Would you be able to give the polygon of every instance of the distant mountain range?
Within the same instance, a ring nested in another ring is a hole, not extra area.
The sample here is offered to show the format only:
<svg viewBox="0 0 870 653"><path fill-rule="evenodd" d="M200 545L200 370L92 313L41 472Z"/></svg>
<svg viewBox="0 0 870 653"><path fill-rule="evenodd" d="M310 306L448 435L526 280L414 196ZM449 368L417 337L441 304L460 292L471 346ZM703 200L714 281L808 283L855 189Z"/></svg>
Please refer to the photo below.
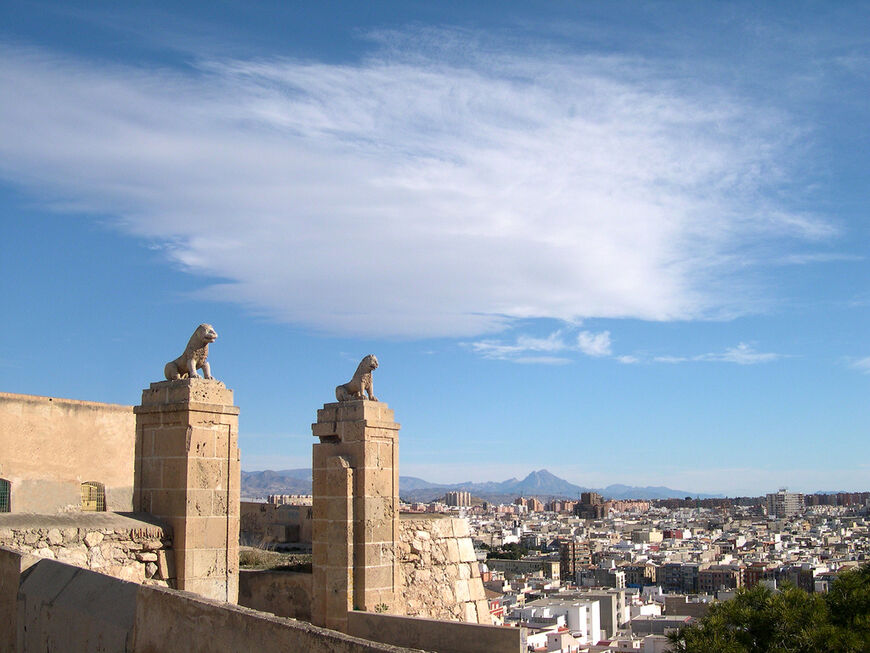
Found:
<svg viewBox="0 0 870 653"><path fill-rule="evenodd" d="M579 499L580 493L590 491L597 492L610 499L654 499L694 497L701 498L717 498L723 495L699 494L660 486L650 487L639 487L617 484L610 485L604 488L591 488L575 485L545 470L532 471L523 479L512 478L501 482L468 482L449 484L437 484L415 477L399 477L400 495L404 500L426 502L436 500L449 491L467 491L477 498L496 503L509 502L519 496L534 496L544 499L558 498ZM309 494L311 490L311 469L291 469L293 470L242 472L241 488L243 497L264 497L269 494Z"/></svg>

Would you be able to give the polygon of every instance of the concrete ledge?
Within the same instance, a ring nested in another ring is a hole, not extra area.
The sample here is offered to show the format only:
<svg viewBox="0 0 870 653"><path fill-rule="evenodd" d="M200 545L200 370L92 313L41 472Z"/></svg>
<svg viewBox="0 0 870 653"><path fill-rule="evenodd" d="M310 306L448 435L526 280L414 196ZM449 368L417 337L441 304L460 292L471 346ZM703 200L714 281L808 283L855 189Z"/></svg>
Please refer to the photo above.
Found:
<svg viewBox="0 0 870 653"><path fill-rule="evenodd" d="M191 593L140 585L50 560L41 559L28 566L34 559L0 547L0 652L5 653L43 653L47 651L124 651L128 653L236 653L241 650L262 653L284 653L288 651L304 651L313 653L417 653L421 651L362 639L302 622L275 616L205 598Z"/></svg>
<svg viewBox="0 0 870 653"><path fill-rule="evenodd" d="M410 647L424 647L428 650L440 653L477 653L484 651L491 653L522 653L521 629L517 628L444 621L412 617L357 611L350 611L348 615L348 632L352 635L369 640Z"/></svg>
<svg viewBox="0 0 870 653"><path fill-rule="evenodd" d="M134 625L137 592L139 585L50 560L42 560L23 572L18 595L18 637L19 651L86 651L91 650L128 651L129 636Z"/></svg>
<svg viewBox="0 0 870 653"><path fill-rule="evenodd" d="M289 651L305 651L309 653L405 653L414 650L365 640L302 622L276 617L233 605L220 603L190 593L141 586L137 607L136 629L132 653L155 653L163 651L183 651L187 653L236 653L240 651L256 651L260 653L285 653Z"/></svg>
<svg viewBox="0 0 870 653"><path fill-rule="evenodd" d="M26 513L0 513L0 529L60 529L73 528L91 530L99 530L106 529L127 532L140 533L144 537L162 538L171 534L171 529L162 521L147 513L117 512L83 512L48 514Z"/></svg>

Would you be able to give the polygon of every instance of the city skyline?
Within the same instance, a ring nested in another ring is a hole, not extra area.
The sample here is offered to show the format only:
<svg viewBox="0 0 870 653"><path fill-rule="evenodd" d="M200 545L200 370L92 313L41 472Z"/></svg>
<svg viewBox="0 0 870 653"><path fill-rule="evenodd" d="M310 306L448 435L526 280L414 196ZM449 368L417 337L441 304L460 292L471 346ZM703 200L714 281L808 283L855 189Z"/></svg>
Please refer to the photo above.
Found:
<svg viewBox="0 0 870 653"><path fill-rule="evenodd" d="M120 6L12 1L0 12L0 206L3 319L0 329L0 391L132 404L184 345L197 323L210 322L220 334L209 355L214 375L236 391L243 470L310 467L313 420L367 353L378 354L375 391L401 422L401 474L440 483L495 481L545 468L579 486L666 486L696 493L760 496L784 486L798 492L870 490L870 245L867 216L870 112L867 6L795 3L787 16L775 6L636 3L460 6L411 3L284 5L130 3Z"/></svg>

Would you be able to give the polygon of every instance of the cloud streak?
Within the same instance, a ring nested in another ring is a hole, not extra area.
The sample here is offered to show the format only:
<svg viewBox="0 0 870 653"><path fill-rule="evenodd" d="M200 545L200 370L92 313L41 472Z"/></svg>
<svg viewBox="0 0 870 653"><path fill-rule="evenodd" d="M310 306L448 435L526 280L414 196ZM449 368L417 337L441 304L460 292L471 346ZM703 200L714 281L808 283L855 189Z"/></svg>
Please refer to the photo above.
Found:
<svg viewBox="0 0 870 653"><path fill-rule="evenodd" d="M524 335L518 335L513 343L492 339L487 339L471 343L467 345L476 353L486 358L526 364L547 364L558 365L570 363L572 359L564 355L577 352L593 357L606 357L612 355L610 331L599 332L581 331L572 339L568 339L566 330L557 330L543 338Z"/></svg>
<svg viewBox="0 0 870 653"><path fill-rule="evenodd" d="M851 363L851 367L866 374L870 374L870 356L856 360Z"/></svg>
<svg viewBox="0 0 870 653"><path fill-rule="evenodd" d="M758 242L817 241L835 233L824 220L792 213L772 199L768 185L787 174L792 136L800 131L786 117L720 89L672 79L666 69L641 61L530 48L522 54L449 32L423 38L411 31L381 36L382 51L352 66L282 59L207 61L192 69L140 69L72 59L44 51L0 46L0 92L15 101L0 102L0 177L26 187L57 210L96 215L163 247L171 260L208 280L205 297L236 303L274 319L323 331L361 336L468 337L497 332L520 318L551 318L576 323L584 318L695 319L745 313L757 301L742 275L746 248ZM576 344L587 355L610 356L609 335L598 334ZM518 343L512 345L553 359L552 351Z"/></svg>
<svg viewBox="0 0 870 653"><path fill-rule="evenodd" d="M751 345L741 342L736 347L728 348L724 352L708 353L688 357L674 356L660 356L652 358L654 362L669 363L700 362L717 362L732 363L742 365L751 365L770 362L783 358L783 354L756 351Z"/></svg>

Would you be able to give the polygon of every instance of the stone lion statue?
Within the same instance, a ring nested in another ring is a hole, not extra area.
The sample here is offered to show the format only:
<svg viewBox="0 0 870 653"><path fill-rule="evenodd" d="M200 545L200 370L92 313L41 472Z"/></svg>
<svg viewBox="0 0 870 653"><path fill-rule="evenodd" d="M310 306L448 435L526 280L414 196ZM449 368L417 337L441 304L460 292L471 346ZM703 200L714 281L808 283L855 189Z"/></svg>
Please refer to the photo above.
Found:
<svg viewBox="0 0 870 653"><path fill-rule="evenodd" d="M347 383L336 387L336 397L339 402L357 399L365 399L365 393L368 393L368 399L372 401L378 401L373 392L372 371L378 368L378 360L374 354L370 354L362 359L355 372L351 380Z"/></svg>
<svg viewBox="0 0 870 653"><path fill-rule="evenodd" d="M213 379L210 372L210 367L207 361L208 351L208 345L216 340L218 336L212 325L203 323L198 326L192 335L182 355L165 365L164 373L167 380L198 377L197 370L202 368L204 379Z"/></svg>

